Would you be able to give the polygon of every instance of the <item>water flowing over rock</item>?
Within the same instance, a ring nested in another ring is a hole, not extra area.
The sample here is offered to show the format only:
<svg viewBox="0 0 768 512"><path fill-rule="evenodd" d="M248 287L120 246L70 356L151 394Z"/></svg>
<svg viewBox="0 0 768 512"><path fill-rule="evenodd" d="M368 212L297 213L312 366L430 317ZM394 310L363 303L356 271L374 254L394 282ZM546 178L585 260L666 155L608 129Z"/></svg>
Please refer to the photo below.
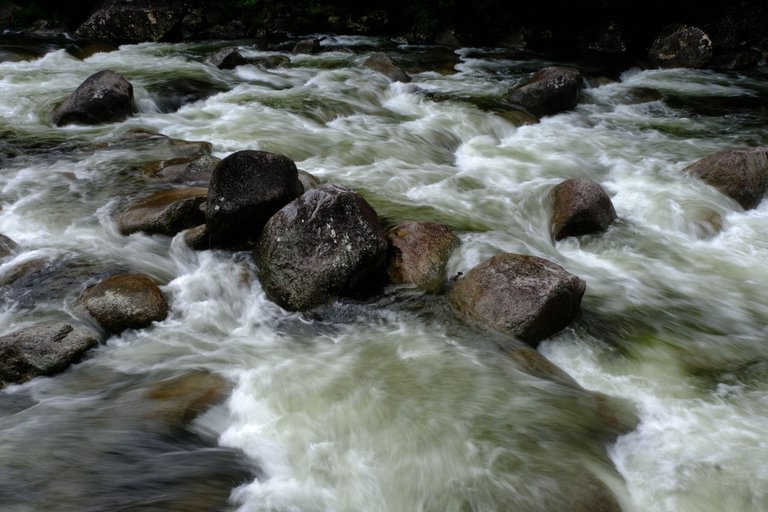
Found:
<svg viewBox="0 0 768 512"><path fill-rule="evenodd" d="M616 212L610 199L600 185L593 181L583 178L577 178L564 181L555 187L552 192L553 210L551 228L554 239L558 241L566 237L597 233L605 231L616 218Z"/></svg>
<svg viewBox="0 0 768 512"><path fill-rule="evenodd" d="M156 173L157 177L166 183L170 183L203 186L207 186L210 181L213 171L221 161L219 158L208 155L198 157L174 159L162 162L162 170Z"/></svg>
<svg viewBox="0 0 768 512"><path fill-rule="evenodd" d="M238 50L229 48L221 50L213 55L210 59L210 63L220 69L233 69L238 66L248 64L248 61Z"/></svg>
<svg viewBox="0 0 768 512"><path fill-rule="evenodd" d="M692 68L702 68L711 60L713 53L713 44L707 33L696 27L683 25L668 27L658 35L649 51L650 58L657 66L667 68L683 67Z"/></svg>
<svg viewBox="0 0 768 512"><path fill-rule="evenodd" d="M207 188L175 189L160 191L135 203L117 216L118 230L126 236L139 231L149 234L160 234L170 236L189 228L197 226L205 221L203 206L207 198Z"/></svg>
<svg viewBox="0 0 768 512"><path fill-rule="evenodd" d="M121 121L133 114L136 110L134 101L133 86L119 74L111 70L103 70L90 76L60 105L53 111L53 122L58 126L74 123L85 124L96 124Z"/></svg>
<svg viewBox="0 0 768 512"><path fill-rule="evenodd" d="M75 32L76 36L80 38L125 43L136 43L166 39L181 23L185 10L183 2L172 0L168 1L152 0L109 0L93 13Z"/></svg>
<svg viewBox="0 0 768 512"><path fill-rule="evenodd" d="M755 148L753 149L734 149L719 151L700 160L685 168L684 172L698 177L736 201L745 209L755 208L762 200L768 188L768 148Z"/></svg>
<svg viewBox="0 0 768 512"><path fill-rule="evenodd" d="M390 245L390 252L387 271L390 281L395 284L410 283L427 292L434 293L441 292L445 285L446 275L446 266L451 253L459 244L459 240L451 230L443 225L427 222L409 222L396 226L386 234Z"/></svg>
<svg viewBox="0 0 768 512"><path fill-rule="evenodd" d="M297 42L294 46L292 52L294 54L309 54L318 53L320 50L320 39L309 38Z"/></svg>
<svg viewBox="0 0 768 512"><path fill-rule="evenodd" d="M49 375L62 371L72 364L80 360L84 353L99 343L98 334L82 326L74 326L68 323L58 322L59 323L44 324L28 327L0 337L0 389L11 383L21 383L38 376Z"/></svg>
<svg viewBox="0 0 768 512"><path fill-rule="evenodd" d="M574 107L578 101L583 82L581 72L575 68L551 66L542 69L533 74L531 78L517 87L506 97L506 101L512 104L519 105L532 114L541 117L558 113Z"/></svg>
<svg viewBox="0 0 768 512"><path fill-rule="evenodd" d="M236 248L255 243L264 225L272 215L301 194L302 187L298 177L298 171L293 161L284 155L260 151L245 150L234 153L223 159L214 171L209 185L208 200L206 210L206 222L212 246L226 248Z"/></svg>
<svg viewBox="0 0 768 512"><path fill-rule="evenodd" d="M266 225L254 253L259 269L259 277L268 297L287 310L304 311L325 304L338 296L361 291L378 277L387 253L387 240L374 210L360 195L346 188L334 185L326 185L310 190L275 214Z"/></svg>
<svg viewBox="0 0 768 512"><path fill-rule="evenodd" d="M363 66L374 70L382 74L394 82L401 82L406 83L411 81L411 77L401 68L396 65L387 54L378 51L363 62Z"/></svg>
<svg viewBox="0 0 768 512"><path fill-rule="evenodd" d="M0 258L5 258L5 257L15 253L18 249L18 245L10 238L4 235L0 234Z"/></svg>
<svg viewBox="0 0 768 512"><path fill-rule="evenodd" d="M210 249L210 238L206 225L204 224L185 230L183 236L186 245L193 250L205 250Z"/></svg>
<svg viewBox="0 0 768 512"><path fill-rule="evenodd" d="M162 292L149 276L134 274L121 274L105 279L87 290L79 299L79 303L97 323L109 333L118 334L127 329L138 329L146 327L156 321L162 321L168 316L168 304Z"/></svg>
<svg viewBox="0 0 768 512"><path fill-rule="evenodd" d="M453 286L447 295L452 308L457 315L468 323L514 337L534 346L540 341L562 330L576 317L586 286L585 282L553 263L538 257L518 254L507 253L494 256L472 269Z"/></svg>

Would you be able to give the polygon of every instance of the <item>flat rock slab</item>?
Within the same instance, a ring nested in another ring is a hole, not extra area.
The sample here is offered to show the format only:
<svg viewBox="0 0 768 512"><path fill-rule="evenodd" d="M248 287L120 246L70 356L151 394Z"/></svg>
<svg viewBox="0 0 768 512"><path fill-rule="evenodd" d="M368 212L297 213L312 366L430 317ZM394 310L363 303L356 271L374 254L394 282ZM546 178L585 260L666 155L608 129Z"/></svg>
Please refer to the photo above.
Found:
<svg viewBox="0 0 768 512"><path fill-rule="evenodd" d="M207 198L207 188L195 187L197 188L174 189L157 192L135 203L117 216L118 229L122 234L127 235L137 232L143 232L149 234L159 234L170 236L189 228L202 224L206 219L202 208Z"/></svg>

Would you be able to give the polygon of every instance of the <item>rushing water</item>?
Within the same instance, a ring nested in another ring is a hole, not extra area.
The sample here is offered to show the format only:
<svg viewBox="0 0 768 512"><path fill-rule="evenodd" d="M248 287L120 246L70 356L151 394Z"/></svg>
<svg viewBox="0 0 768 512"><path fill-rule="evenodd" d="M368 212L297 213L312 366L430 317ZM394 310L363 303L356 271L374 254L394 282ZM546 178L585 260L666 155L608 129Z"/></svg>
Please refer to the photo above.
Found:
<svg viewBox="0 0 768 512"><path fill-rule="evenodd" d="M625 511L768 511L768 334L768 201L747 213L712 188L679 172L688 164L721 148L768 145L768 82L764 70L742 74L687 70L602 69L592 63L577 63L588 76L581 103L572 111L519 127L493 106L508 88L550 61L538 56L486 49L407 48L376 39L329 37L318 55L291 55L288 66L267 70L251 65L224 72L204 62L221 44L139 44L80 60L56 45L46 46L37 59L0 62L0 231L20 243L20 251L2 262L0 272L41 257L65 266L92 265L82 285L106 267L142 272L159 281L172 306L167 321L113 337L63 374L0 391L0 511L207 510L204 497L223 493L237 511L563 511L595 480L614 492ZM617 439L601 424L592 395L563 378L547 379L499 350L503 341L468 328L451 318L440 299L397 288L366 304L341 302L311 316L285 312L264 297L248 254L188 250L180 236L119 235L113 221L116 209L165 185L141 173L141 164L168 158L167 148L119 142L130 129L154 130L178 139L210 141L219 158L244 148L283 152L316 177L361 191L388 226L407 220L441 221L454 229L463 242L449 263L449 277L501 252L522 252L550 259L588 282L580 318L569 328L541 344L538 350L582 385L634 410L639 421ZM154 382L200 369L224 377L233 387L226 400L196 419L191 432L176 436L147 432L141 397ZM554 243L549 234L549 190L562 179L584 175L602 184L612 199L620 220L604 234ZM49 111L91 74L109 67L133 83L140 113L121 123L55 128ZM5 293L0 320L0 333L48 320L72 319L74 291L52 298ZM415 80L396 84L359 65L378 46L396 53ZM243 41L238 47L249 56L274 55ZM247 473L230 469L235 458ZM172 501L185 494L193 504Z"/></svg>

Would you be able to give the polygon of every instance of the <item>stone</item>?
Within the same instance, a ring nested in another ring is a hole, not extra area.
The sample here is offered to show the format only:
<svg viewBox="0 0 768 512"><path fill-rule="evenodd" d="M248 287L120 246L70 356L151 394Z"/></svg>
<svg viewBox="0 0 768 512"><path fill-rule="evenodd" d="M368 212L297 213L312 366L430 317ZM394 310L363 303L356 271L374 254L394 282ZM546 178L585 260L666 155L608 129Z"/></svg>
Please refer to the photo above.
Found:
<svg viewBox="0 0 768 512"><path fill-rule="evenodd" d="M208 155L203 155L199 157L191 157L167 160L161 163L162 169L155 174L158 178L167 183L203 186L207 186L210 181L213 171L221 161L219 158Z"/></svg>
<svg viewBox="0 0 768 512"><path fill-rule="evenodd" d="M448 300L456 315L471 325L495 331L535 346L542 340L560 331L574 320L579 310L582 297L586 289L586 283L554 263L538 257L520 254L504 253L495 256L478 265L457 281L448 293Z"/></svg>
<svg viewBox="0 0 768 512"><path fill-rule="evenodd" d="M290 63L290 58L284 55L272 55L268 56L248 58L248 63L265 69L272 69L282 67Z"/></svg>
<svg viewBox="0 0 768 512"><path fill-rule="evenodd" d="M573 108L578 102L583 83L583 79L579 70L569 67L551 66L542 69L533 74L529 79L518 86L505 98L508 103L520 106L535 116L540 117L551 115Z"/></svg>
<svg viewBox="0 0 768 512"><path fill-rule="evenodd" d="M168 304L162 292L150 277L138 274L121 274L107 278L87 290L80 298L78 302L97 323L106 331L112 334L118 334L127 329L138 329L146 327L157 321L163 321L168 315Z"/></svg>
<svg viewBox="0 0 768 512"><path fill-rule="evenodd" d="M183 233L183 238L187 246L194 250L206 250L210 248L210 237L205 224L191 228L187 230Z"/></svg>
<svg viewBox="0 0 768 512"><path fill-rule="evenodd" d="M90 76L60 105L53 111L53 122L58 126L75 123L82 124L96 124L121 121L127 118L136 111L134 100L133 88L130 82L117 73L111 70L103 70Z"/></svg>
<svg viewBox="0 0 768 512"><path fill-rule="evenodd" d="M387 239L374 210L360 195L346 188L335 185L325 185L308 191L275 214L267 223L254 251L254 257L259 269L259 278L268 297L287 310L304 311L323 305L339 296L367 292L380 277L387 253Z"/></svg>
<svg viewBox="0 0 768 512"><path fill-rule="evenodd" d="M319 178L306 171L298 170L298 177L300 182L302 186L302 190L304 191L321 186L321 182Z"/></svg>
<svg viewBox="0 0 768 512"><path fill-rule="evenodd" d="M294 54L312 54L320 52L320 40L313 38L309 38L298 41L294 46L292 52Z"/></svg>
<svg viewBox="0 0 768 512"><path fill-rule="evenodd" d="M573 178L565 181L553 188L552 195L553 210L551 226L552 235L556 241L569 237L604 232L617 217L614 207L611 200L600 185L593 181L583 178Z"/></svg>
<svg viewBox="0 0 768 512"><path fill-rule="evenodd" d="M649 56L655 65L665 68L702 68L709 62L713 54L713 44L707 33L696 27L684 25L680 26L670 26L664 29L655 39L649 51Z"/></svg>
<svg viewBox="0 0 768 512"><path fill-rule="evenodd" d="M151 420L159 422L172 430L177 431L188 427L195 418L211 407L223 401L231 391L231 387L225 379L217 375L202 371L195 371L160 381L154 384L145 394L146 398L150 400L147 415Z"/></svg>
<svg viewBox="0 0 768 512"><path fill-rule="evenodd" d="M250 62L236 49L227 48L219 51L210 58L209 62L220 69L233 69L238 66L247 64Z"/></svg>
<svg viewBox="0 0 768 512"><path fill-rule="evenodd" d="M78 362L86 351L97 345L100 340L96 333L82 326L76 326L63 322L34 325L0 337L0 388L12 383L22 383L38 376L51 375L62 371L72 364Z"/></svg>
<svg viewBox="0 0 768 512"><path fill-rule="evenodd" d="M686 167L683 172L700 178L740 204L745 210L755 208L762 200L768 188L768 148L753 148L751 149L730 149L717 152L706 157Z"/></svg>
<svg viewBox="0 0 768 512"><path fill-rule="evenodd" d="M118 228L121 234L126 235L139 232L172 236L179 232L205 222L204 205L208 192L206 188L196 187L197 188L175 189L159 191L143 199L132 205L117 216Z"/></svg>
<svg viewBox="0 0 768 512"><path fill-rule="evenodd" d="M396 284L411 284L429 293L439 293L444 289L446 278L446 266L452 252L459 244L459 239L450 229L443 225L429 222L408 222L392 228L387 234L390 249L387 268L387 272L391 283Z"/></svg>
<svg viewBox="0 0 768 512"><path fill-rule="evenodd" d="M222 160L213 172L209 187L205 218L212 247L236 249L249 246L256 242L265 223L279 210L302 193L302 187L298 177L298 171L293 161L288 156L261 151L243 150L232 154Z"/></svg>
<svg viewBox="0 0 768 512"><path fill-rule="evenodd" d="M411 77L401 68L396 65L387 54L380 52L376 52L363 62L363 66L374 70L382 74L392 81L406 83L411 81Z"/></svg>
<svg viewBox="0 0 768 512"><path fill-rule="evenodd" d="M174 0L107 0L85 21L75 30L76 38L123 43L153 42L170 39L178 39L174 33L180 25L186 10L183 2Z"/></svg>
<svg viewBox="0 0 768 512"><path fill-rule="evenodd" d="M16 253L18 250L18 245L10 238L0 233L0 258L4 258L11 255Z"/></svg>

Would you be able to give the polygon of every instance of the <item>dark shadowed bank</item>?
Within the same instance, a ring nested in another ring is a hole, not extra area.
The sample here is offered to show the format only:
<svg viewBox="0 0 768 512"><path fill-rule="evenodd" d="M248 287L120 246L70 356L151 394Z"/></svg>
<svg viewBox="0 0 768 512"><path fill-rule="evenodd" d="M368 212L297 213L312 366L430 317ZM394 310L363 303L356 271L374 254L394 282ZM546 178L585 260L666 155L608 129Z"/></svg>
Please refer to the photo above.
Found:
<svg viewBox="0 0 768 512"><path fill-rule="evenodd" d="M0 26L13 29L77 32L82 38L109 39L114 43L164 40L169 41L253 37L270 39L316 33L358 34L395 36L413 43L436 43L469 46L519 46L552 52L591 52L632 57L646 55L660 31L671 25L693 25L705 30L720 54L751 49L765 53L768 49L768 4L763 0L745 0L702 2L694 0L651 1L617 0L554 0L534 2L503 2L496 0L378 0L363 2L348 0L325 1L311 0L113 0L66 3L50 0L23 1L1 0L0 5ZM111 6L135 10L122 24L123 33L99 30L102 20L87 20L97 10L108 13ZM148 16L151 30L130 30Z"/></svg>

